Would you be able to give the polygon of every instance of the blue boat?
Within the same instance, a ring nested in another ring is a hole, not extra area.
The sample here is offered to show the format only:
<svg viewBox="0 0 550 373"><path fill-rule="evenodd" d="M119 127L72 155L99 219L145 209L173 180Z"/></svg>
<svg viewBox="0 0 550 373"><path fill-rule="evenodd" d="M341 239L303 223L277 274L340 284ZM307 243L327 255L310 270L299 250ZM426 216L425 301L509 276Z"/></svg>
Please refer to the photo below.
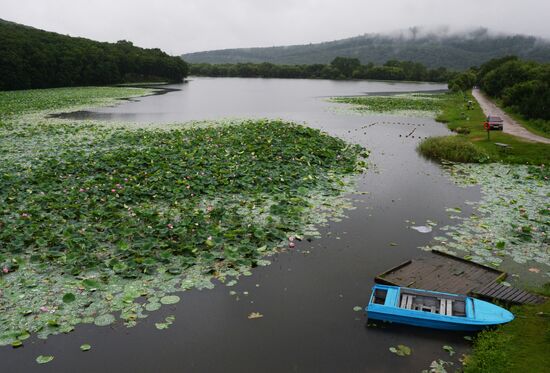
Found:
<svg viewBox="0 0 550 373"><path fill-rule="evenodd" d="M385 285L375 285L372 289L372 294L366 310L369 319L388 321L417 326L448 330L471 331L480 330L487 327L506 323L514 319L513 314L505 309L494 304L466 296L447 293Z"/></svg>

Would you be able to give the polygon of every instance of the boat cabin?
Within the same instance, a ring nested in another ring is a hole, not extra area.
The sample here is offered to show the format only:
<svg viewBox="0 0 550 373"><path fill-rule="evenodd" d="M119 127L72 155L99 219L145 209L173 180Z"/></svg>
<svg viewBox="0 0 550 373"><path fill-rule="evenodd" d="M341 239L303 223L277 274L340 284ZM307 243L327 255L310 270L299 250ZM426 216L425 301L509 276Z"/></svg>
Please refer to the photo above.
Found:
<svg viewBox="0 0 550 373"><path fill-rule="evenodd" d="M466 296L442 294L433 295L428 293L402 288L399 297L399 302L396 306L403 309L421 311L447 316L453 316L466 317ZM375 289L373 296L373 303L378 304L385 304L388 290L383 289Z"/></svg>

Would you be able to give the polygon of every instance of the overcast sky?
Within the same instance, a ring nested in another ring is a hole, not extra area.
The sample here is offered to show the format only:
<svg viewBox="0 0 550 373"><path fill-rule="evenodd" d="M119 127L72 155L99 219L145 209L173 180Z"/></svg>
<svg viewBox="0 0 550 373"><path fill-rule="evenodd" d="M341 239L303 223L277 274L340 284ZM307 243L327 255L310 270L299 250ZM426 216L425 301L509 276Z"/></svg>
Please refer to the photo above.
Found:
<svg viewBox="0 0 550 373"><path fill-rule="evenodd" d="M142 47L158 47L172 54L226 48L298 44L333 40L368 33L382 33L417 26L436 28L447 26L456 31L482 26L496 32L519 33L541 36L550 39L550 0L355 0L156 0L152 1L136 0L0 0L0 18L51 31L103 41L129 40Z"/></svg>

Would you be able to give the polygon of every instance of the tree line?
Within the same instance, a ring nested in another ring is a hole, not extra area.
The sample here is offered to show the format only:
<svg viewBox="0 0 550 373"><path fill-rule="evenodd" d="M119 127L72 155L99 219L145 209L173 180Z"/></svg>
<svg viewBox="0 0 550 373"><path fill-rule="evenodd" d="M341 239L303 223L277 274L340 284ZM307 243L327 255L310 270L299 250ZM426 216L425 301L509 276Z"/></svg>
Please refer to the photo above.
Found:
<svg viewBox="0 0 550 373"><path fill-rule="evenodd" d="M550 120L550 64L522 60L515 56L509 56L491 60L477 68L472 68L458 75L449 82L449 87L455 91L465 91L477 85L491 97L501 100L502 104L529 119Z"/></svg>
<svg viewBox="0 0 550 373"><path fill-rule="evenodd" d="M366 79L446 82L457 74L444 68L430 69L420 63L405 61L389 60L384 65L378 66L371 63L363 65L358 58L337 57L329 64L280 65L265 62L259 63L217 64L202 63L190 64L190 75L214 77L246 77L279 78L331 79Z"/></svg>
<svg viewBox="0 0 550 373"><path fill-rule="evenodd" d="M172 57L158 49L145 49L134 46L131 42L121 41L114 43L98 42L83 38L76 38L36 29L10 22L0 20L0 90L7 90L69 86L101 85L134 82L151 81L182 81L188 72L188 66L180 57Z"/></svg>

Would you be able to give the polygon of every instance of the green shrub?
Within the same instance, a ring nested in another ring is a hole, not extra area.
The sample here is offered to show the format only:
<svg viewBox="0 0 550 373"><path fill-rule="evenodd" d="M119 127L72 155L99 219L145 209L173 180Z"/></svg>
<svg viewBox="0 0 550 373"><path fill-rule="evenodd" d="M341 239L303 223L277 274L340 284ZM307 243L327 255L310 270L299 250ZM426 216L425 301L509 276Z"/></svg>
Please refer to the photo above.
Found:
<svg viewBox="0 0 550 373"><path fill-rule="evenodd" d="M470 134L471 130L468 128L462 127L458 127L453 130L453 131L459 134L467 135Z"/></svg>
<svg viewBox="0 0 550 373"><path fill-rule="evenodd" d="M471 163L482 163L489 160L489 156L484 150L477 147L462 136L446 136L442 137L435 137L429 138L421 142L418 149L422 155L432 159Z"/></svg>

